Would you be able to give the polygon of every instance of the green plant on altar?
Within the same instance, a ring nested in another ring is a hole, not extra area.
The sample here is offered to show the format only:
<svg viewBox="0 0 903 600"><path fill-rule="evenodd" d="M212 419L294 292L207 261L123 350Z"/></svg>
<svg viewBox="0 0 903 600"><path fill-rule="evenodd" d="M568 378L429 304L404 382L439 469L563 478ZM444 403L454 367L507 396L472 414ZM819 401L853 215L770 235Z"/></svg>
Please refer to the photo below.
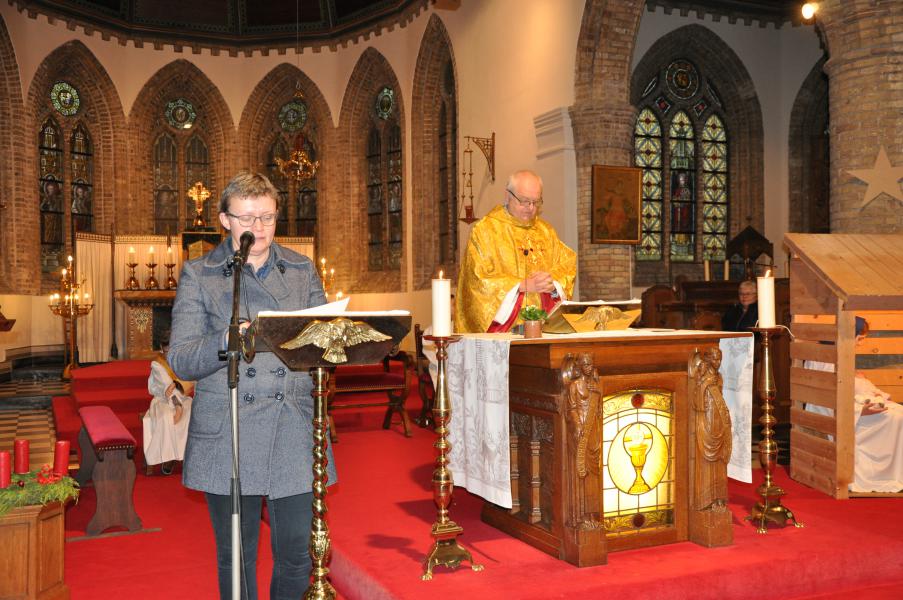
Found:
<svg viewBox="0 0 903 600"><path fill-rule="evenodd" d="M31 505L44 505L59 501L64 503L71 499L77 499L79 492L78 484L72 477L54 474L51 465L45 464L40 470L11 475L11 482L8 487L0 489L0 517L15 508Z"/></svg>
<svg viewBox="0 0 903 600"><path fill-rule="evenodd" d="M520 310L519 315L524 321L545 321L548 317L548 313L539 307L532 305L528 305Z"/></svg>

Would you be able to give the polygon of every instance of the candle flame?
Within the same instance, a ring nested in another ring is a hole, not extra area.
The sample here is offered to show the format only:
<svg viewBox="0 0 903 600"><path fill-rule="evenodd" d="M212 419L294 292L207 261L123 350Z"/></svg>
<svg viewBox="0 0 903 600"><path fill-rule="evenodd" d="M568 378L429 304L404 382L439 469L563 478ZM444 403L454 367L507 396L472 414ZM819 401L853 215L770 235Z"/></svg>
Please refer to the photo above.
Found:
<svg viewBox="0 0 903 600"><path fill-rule="evenodd" d="M444 270L440 270L438 278L441 279L443 279Z"/></svg>

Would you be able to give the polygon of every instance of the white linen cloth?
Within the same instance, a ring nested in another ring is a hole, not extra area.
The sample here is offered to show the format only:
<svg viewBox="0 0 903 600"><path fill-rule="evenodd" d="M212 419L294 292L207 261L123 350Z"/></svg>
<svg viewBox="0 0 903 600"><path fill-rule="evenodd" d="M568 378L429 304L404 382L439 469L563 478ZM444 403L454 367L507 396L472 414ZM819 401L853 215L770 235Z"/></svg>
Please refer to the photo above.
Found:
<svg viewBox="0 0 903 600"><path fill-rule="evenodd" d="M448 438L451 445L449 464L454 483L506 509L512 506L510 476L508 382L510 345L523 340L522 336L510 334L465 334L459 342L450 344L447 365L448 391L452 409ZM746 482L751 482L751 431L753 348L753 336L720 339L723 358L720 371L724 380L723 394L731 415L733 428L733 452L728 468L728 477ZM545 334L549 337L586 338L621 337L628 334L643 337L662 335L673 335L676 331L658 332L651 330L627 330L568 334L564 336Z"/></svg>
<svg viewBox="0 0 903 600"><path fill-rule="evenodd" d="M167 397L166 390L174 382L166 369L156 361L151 361L151 372L148 382L148 391L153 397L149 408L142 418L144 455L147 465L153 465L175 460L183 460L189 425L192 399L174 388ZM181 403L182 411L180 418L175 423L176 409L172 398Z"/></svg>

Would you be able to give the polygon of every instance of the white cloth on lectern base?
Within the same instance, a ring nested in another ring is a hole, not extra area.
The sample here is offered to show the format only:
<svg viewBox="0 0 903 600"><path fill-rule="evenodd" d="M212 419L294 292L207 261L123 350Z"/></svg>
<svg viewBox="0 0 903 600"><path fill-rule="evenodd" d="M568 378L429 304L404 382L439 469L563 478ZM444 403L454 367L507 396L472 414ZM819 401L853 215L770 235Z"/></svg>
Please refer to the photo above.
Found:
<svg viewBox="0 0 903 600"><path fill-rule="evenodd" d="M854 478L849 487L852 492L898 492L903 490L903 406L890 400L890 395L881 390L865 377L857 373L854 382L855 439ZM867 400L873 403L884 402L887 409L885 412L862 416L860 411ZM834 364L817 361L805 361L804 366L812 370L834 372ZM830 416L834 415L834 410L809 403L805 410L815 413Z"/></svg>
<svg viewBox="0 0 903 600"><path fill-rule="evenodd" d="M151 361L151 372L148 382L148 391L153 397L149 408L142 418L144 455L147 465L153 465L174 460L183 460L189 425L192 399L175 389L170 396L174 396L182 405L182 414L177 424L175 421L176 409L171 399L165 397L165 391L173 381L164 366L155 361Z"/></svg>

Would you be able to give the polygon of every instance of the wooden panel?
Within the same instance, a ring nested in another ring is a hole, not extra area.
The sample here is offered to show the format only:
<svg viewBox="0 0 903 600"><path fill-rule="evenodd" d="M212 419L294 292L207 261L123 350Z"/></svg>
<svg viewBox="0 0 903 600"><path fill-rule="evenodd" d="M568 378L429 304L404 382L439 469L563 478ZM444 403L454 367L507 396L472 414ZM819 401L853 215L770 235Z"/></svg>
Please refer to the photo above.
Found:
<svg viewBox="0 0 903 600"><path fill-rule="evenodd" d="M800 426L815 430L826 435L836 435L836 422L833 417L819 414L809 411L797 408L792 408L790 412L791 416L789 421L795 426Z"/></svg>
<svg viewBox="0 0 903 600"><path fill-rule="evenodd" d="M857 311L857 315L862 317L867 320L872 331L903 331L903 311Z"/></svg>
<svg viewBox="0 0 903 600"><path fill-rule="evenodd" d="M833 442L811 434L804 432L797 428L791 429L791 454L794 449L806 452L811 455L825 459L836 460L836 446Z"/></svg>
<svg viewBox="0 0 903 600"><path fill-rule="evenodd" d="M896 355L903 354L903 338L893 337L878 337L868 336L856 345L855 352L858 355Z"/></svg>
<svg viewBox="0 0 903 600"><path fill-rule="evenodd" d="M832 313L836 311L837 299L833 291L825 285L823 281L798 259L791 259L790 264L790 287L791 313L817 314Z"/></svg>
<svg viewBox="0 0 903 600"><path fill-rule="evenodd" d="M820 371L798 367L791 367L791 378L794 383L829 391L833 394L836 390L836 376L833 372Z"/></svg>
<svg viewBox="0 0 903 600"><path fill-rule="evenodd" d="M791 331L795 337L796 341L802 342L805 341L828 341L833 342L836 338L836 328L834 324L812 323L793 323L791 326Z"/></svg>
<svg viewBox="0 0 903 600"><path fill-rule="evenodd" d="M793 318L793 323L802 323L825 324L834 325L836 322L836 318L834 314L812 314L794 313Z"/></svg>
<svg viewBox="0 0 903 600"><path fill-rule="evenodd" d="M809 403L828 408L834 409L836 401L836 392L829 390L815 388L795 383L791 383L791 398L796 402Z"/></svg>
<svg viewBox="0 0 903 600"><path fill-rule="evenodd" d="M792 446L791 451L791 464L790 473L792 478L797 481L829 495L834 496L837 491L836 479L835 475L836 469L832 460L815 456Z"/></svg>
<svg viewBox="0 0 903 600"><path fill-rule="evenodd" d="M838 356L836 346L825 344L820 344L815 342L797 341L793 341L790 345L790 358L802 360L811 360L836 364Z"/></svg>

